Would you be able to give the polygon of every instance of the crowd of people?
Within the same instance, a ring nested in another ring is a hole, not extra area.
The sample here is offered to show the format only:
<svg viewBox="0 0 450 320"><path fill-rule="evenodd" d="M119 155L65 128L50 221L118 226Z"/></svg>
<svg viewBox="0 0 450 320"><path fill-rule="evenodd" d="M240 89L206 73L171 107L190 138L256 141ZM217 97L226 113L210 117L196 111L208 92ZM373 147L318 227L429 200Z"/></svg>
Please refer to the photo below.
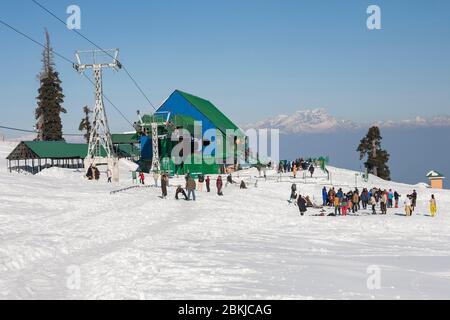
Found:
<svg viewBox="0 0 450 320"><path fill-rule="evenodd" d="M181 185L177 185L175 193L175 199L180 201L180 195L187 201L197 201L196 192L203 192L205 186L206 193L211 193L212 190L211 185L212 180L210 176L205 176L201 174L197 176L196 180L191 174L187 173L184 177L185 179L185 183L184 187ZM167 189L169 186L169 175L164 172L161 176L161 183L162 199L166 199L168 195ZM215 186L216 186L217 195L221 197L224 195L223 191L224 185L223 176L219 175L216 180ZM239 184L233 178L231 173L226 177L225 187L231 184ZM248 189L243 179L240 183L240 189Z"/></svg>
<svg viewBox="0 0 450 320"><path fill-rule="evenodd" d="M319 167L319 161L315 159L309 159L305 160L302 158L301 158L291 161L280 161L280 162L277 168L277 172L280 174L285 173L292 173L295 180L296 177L297 179L297 174L301 171L308 171L311 177L313 177L314 173L315 173L316 167Z"/></svg>
<svg viewBox="0 0 450 320"><path fill-rule="evenodd" d="M386 215L389 209L398 209L400 205L400 200L402 196L395 190L390 189L374 188L369 189L365 188L361 191L357 188L344 192L341 187L336 191L335 187L328 188L323 186L322 193L322 203L321 210L327 207L335 210L329 215L338 216L346 216L350 213L355 214L362 210L368 210L373 215L381 214ZM181 194L186 201L196 201L196 192L202 192L205 185L207 193L211 193L211 177L199 174L196 180L189 172L185 176L185 186L178 185L175 192L175 199L179 200ZM313 160L304 161L302 158L294 161L279 163L278 172L292 172L295 178L298 169L308 170L313 176L316 164ZM302 216L306 213L308 207L320 208L317 205L313 204L310 198L297 194L297 184L292 184L289 202L297 205ZM403 203L406 216L412 216L417 208L417 201L418 195L415 189L411 194L407 194ZM161 186L162 199L168 198L169 175L163 172L162 174L154 173L153 176L155 183L155 187L158 187L158 182L161 178ZM224 183L221 175L218 176L215 184L218 196L223 196L223 190L224 186L239 184L238 182L234 180L232 174L228 174ZM96 166L92 165L87 169L86 179L99 181L100 177L100 171ZM437 201L433 194L430 200L430 213L433 218L437 213ZM138 177L140 184L145 185L145 175L143 171L137 173L133 173L133 179ZM106 172L107 180L110 184L112 179L112 171L108 168ZM248 189L244 180L240 181L240 189Z"/></svg>
<svg viewBox="0 0 450 320"><path fill-rule="evenodd" d="M334 208L334 212L329 215L336 216L346 216L350 213L355 214L362 210L369 210L372 215L378 215L376 214L386 215L389 209L398 209L401 196L397 191L390 189L389 190L378 188L366 189L365 187L361 192L358 188L345 192L340 188L336 191L334 187L327 189L325 186L322 190L322 208ZM301 213L302 217L306 211L306 207L314 205L310 202L308 198L297 194L297 187L294 183L291 187L291 194L289 202L297 204ZM417 208L417 201L418 195L415 189L412 193L407 195L404 203L404 207L406 216L412 216ZM435 217L437 212L437 203L434 195L432 195L430 201L430 212L432 217ZM380 210L377 212L377 207Z"/></svg>

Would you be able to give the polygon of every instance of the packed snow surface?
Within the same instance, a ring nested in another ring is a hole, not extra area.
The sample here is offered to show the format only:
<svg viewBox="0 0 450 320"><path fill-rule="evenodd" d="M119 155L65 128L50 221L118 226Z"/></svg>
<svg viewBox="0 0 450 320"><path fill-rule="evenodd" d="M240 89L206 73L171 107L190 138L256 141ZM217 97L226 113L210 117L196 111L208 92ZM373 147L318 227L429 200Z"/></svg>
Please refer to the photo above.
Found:
<svg viewBox="0 0 450 320"><path fill-rule="evenodd" d="M97 183L87 182L79 171L53 168L34 176L21 173L8 173L5 166L0 167L0 299L313 299L450 299L450 191L431 191L423 185L412 186L387 182L371 177L367 184L353 171L330 168L333 185L347 191L355 186L355 178L360 189L365 186L394 189L404 196L416 188L419 194L418 209L411 219L404 216L403 209L390 209L387 216L372 216L367 211L345 217L314 216L321 210L309 209L306 217L301 217L296 206L288 204L291 183L297 183L302 195L308 195L316 202L321 202L321 188L331 185L322 172L314 179L282 177L281 182L273 172L266 180L256 178L256 171L251 170L240 173L235 179L248 181L249 190L241 190L234 186L227 186L221 199L213 193L199 192L197 202L175 201L173 187L167 200L160 199L160 190L156 188L141 188L110 195L111 191L131 186L133 164L123 161L121 165L121 183L109 185L103 180ZM436 219L428 216L428 201L432 193L436 195L439 210ZM0 142L0 159L4 159L16 144ZM172 187L183 183L181 178L171 180Z"/></svg>

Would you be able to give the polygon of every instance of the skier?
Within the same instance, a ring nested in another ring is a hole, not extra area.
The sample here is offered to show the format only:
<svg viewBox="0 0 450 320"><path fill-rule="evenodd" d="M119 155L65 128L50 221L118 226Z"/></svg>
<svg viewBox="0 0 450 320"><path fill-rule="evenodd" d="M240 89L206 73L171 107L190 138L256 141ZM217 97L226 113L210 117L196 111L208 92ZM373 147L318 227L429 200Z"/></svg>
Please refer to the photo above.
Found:
<svg viewBox="0 0 450 320"><path fill-rule="evenodd" d="M243 189L247 189L247 187L244 181L245 180L242 180L240 186L241 191Z"/></svg>
<svg viewBox="0 0 450 320"><path fill-rule="evenodd" d="M206 183L206 188L208 193L210 193L211 189L210 188L210 183L211 181L209 176L208 175L205 181Z"/></svg>
<svg viewBox="0 0 450 320"><path fill-rule="evenodd" d="M304 215L307 211L307 201L300 195L299 194L297 204L299 208L301 216L305 216Z"/></svg>
<svg viewBox="0 0 450 320"><path fill-rule="evenodd" d="M220 177L219 175L216 182L217 192L218 196L223 196L222 187L223 189L223 183L221 175Z"/></svg>
<svg viewBox="0 0 450 320"><path fill-rule="evenodd" d="M293 176L295 180L296 178L298 169L296 164L294 164L293 167Z"/></svg>
<svg viewBox="0 0 450 320"><path fill-rule="evenodd" d="M166 199L168 194L167 189L169 183L168 178L169 177L165 174L164 173L161 177L161 184L162 198L165 199Z"/></svg>
<svg viewBox="0 0 450 320"><path fill-rule="evenodd" d="M326 187L324 187L322 191L323 203L324 208L326 205L327 207L328 201L328 193Z"/></svg>
<svg viewBox="0 0 450 320"><path fill-rule="evenodd" d="M196 185L195 180L191 177L189 177L186 186L186 188L188 192L188 200L191 200L191 194L193 198L193 201L196 201L196 197L195 193Z"/></svg>
<svg viewBox="0 0 450 320"><path fill-rule="evenodd" d="M437 210L437 205L436 200L434 195L431 196L430 205L430 212L432 217L434 218L436 216Z"/></svg>

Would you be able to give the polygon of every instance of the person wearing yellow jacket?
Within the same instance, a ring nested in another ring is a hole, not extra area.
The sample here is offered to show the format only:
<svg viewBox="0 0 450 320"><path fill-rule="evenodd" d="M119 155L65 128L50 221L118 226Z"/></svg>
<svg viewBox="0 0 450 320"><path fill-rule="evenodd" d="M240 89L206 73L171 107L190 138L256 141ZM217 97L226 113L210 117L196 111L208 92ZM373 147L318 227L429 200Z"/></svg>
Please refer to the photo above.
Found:
<svg viewBox="0 0 450 320"><path fill-rule="evenodd" d="M436 200L434 195L431 196L430 204L430 208L431 216L434 217L436 216L437 210L437 205Z"/></svg>

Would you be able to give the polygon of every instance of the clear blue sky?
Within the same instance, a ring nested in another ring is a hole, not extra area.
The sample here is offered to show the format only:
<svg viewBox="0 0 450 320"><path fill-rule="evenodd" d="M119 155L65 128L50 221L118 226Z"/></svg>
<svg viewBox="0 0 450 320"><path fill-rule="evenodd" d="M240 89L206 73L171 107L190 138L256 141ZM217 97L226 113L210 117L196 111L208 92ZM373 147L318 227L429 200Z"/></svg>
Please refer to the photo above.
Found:
<svg viewBox="0 0 450 320"><path fill-rule="evenodd" d="M361 121L408 118L419 115L449 114L450 103L450 0L371 0L316 0L268 1L258 0L108 1L104 0L86 1L39 0L65 20L67 5L78 4L82 11L82 33L106 48L120 48L122 60L140 83L154 104L158 106L174 89L180 89L210 99L237 123L251 122L282 113L288 113L304 108L324 107L335 116ZM0 74L0 124L31 128L34 123L33 115L38 85L36 76L41 68L41 48L0 25L2 67ZM0 18L43 42L45 26L49 29L55 50L71 58L75 49L91 49L91 45L41 10L29 0L2 0L0 4ZM65 62L56 58L57 68L61 75L66 96L65 106L69 113L63 116L66 132L75 132L80 120L82 106L93 103L93 88ZM150 111L150 107L123 72L107 71L104 78L105 92L133 122L136 110ZM366 9L371 3L381 6L383 31L369 31L366 27ZM130 130L128 126L110 106L108 112L113 131Z"/></svg>

